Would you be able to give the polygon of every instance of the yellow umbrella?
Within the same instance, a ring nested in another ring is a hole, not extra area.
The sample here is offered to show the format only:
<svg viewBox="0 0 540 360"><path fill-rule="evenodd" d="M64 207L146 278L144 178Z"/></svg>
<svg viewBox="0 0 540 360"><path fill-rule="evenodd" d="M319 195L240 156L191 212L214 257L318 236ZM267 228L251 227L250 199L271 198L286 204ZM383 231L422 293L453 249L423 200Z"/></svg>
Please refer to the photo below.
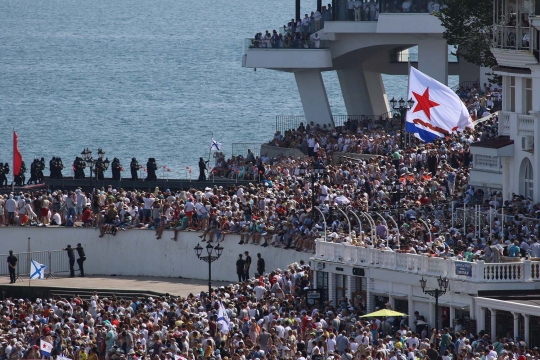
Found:
<svg viewBox="0 0 540 360"><path fill-rule="evenodd" d="M384 317L403 316L409 316L406 314L395 311L387 309L383 309L361 316L361 318L374 317Z"/></svg>

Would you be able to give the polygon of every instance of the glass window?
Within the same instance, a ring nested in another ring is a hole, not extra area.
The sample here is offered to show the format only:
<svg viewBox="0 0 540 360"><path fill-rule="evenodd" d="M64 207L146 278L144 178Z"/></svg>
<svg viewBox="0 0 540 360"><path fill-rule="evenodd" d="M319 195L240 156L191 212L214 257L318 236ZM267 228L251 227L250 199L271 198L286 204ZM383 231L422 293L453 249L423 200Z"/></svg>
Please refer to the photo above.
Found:
<svg viewBox="0 0 540 360"><path fill-rule="evenodd" d="M344 297L345 297L347 293L346 282L346 275L337 274L336 277L336 300L339 305L339 300Z"/></svg>
<svg viewBox="0 0 540 360"><path fill-rule="evenodd" d="M528 114L532 109L532 79L528 78L524 79L525 92L524 101L525 101L524 108L524 113Z"/></svg>
<svg viewBox="0 0 540 360"><path fill-rule="evenodd" d="M515 112L515 77L511 76L509 77L508 78L508 94L509 94L507 102L507 111L514 112Z"/></svg>
<svg viewBox="0 0 540 360"><path fill-rule="evenodd" d="M328 274L327 272L317 271L316 274L316 288L322 290L323 290L323 300L326 301L328 300Z"/></svg>

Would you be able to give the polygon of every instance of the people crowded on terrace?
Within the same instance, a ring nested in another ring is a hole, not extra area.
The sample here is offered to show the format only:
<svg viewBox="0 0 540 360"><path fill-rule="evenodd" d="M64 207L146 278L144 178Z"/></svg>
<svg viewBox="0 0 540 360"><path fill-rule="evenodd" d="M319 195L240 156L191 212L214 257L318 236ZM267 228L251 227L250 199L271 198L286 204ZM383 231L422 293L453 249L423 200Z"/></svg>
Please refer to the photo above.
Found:
<svg viewBox="0 0 540 360"><path fill-rule="evenodd" d="M142 298L101 297L97 292L90 296L58 297L34 300L9 298L0 302L1 325L0 338L2 345L0 352L5 359L34 359L49 358L130 360L147 359L160 360L189 359L227 360L231 359L274 360L307 360L416 359L433 360L451 358L460 360L501 359L535 360L539 358L538 349L511 335L493 338L484 330L469 332L461 318L452 322L443 316L441 329L430 329L423 315L417 311L409 316L370 316L367 312L365 300L359 294L350 299L345 296L338 298L334 306L330 301L311 303L306 291L313 280L313 272L304 261L290 265L285 269L275 269L237 283L184 297L170 295ZM375 297L375 310L392 310L389 300ZM45 356L40 350L50 348L45 344L51 344L51 348Z"/></svg>

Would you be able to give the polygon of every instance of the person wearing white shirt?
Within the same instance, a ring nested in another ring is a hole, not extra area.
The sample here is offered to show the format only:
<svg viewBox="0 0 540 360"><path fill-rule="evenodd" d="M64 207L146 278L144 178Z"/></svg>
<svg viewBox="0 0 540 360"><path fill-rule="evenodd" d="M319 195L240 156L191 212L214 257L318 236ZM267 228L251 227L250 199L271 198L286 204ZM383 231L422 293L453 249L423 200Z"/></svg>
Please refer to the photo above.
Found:
<svg viewBox="0 0 540 360"><path fill-rule="evenodd" d="M320 38L318 34L319 33L315 33L313 39L314 47L316 48L320 48Z"/></svg>

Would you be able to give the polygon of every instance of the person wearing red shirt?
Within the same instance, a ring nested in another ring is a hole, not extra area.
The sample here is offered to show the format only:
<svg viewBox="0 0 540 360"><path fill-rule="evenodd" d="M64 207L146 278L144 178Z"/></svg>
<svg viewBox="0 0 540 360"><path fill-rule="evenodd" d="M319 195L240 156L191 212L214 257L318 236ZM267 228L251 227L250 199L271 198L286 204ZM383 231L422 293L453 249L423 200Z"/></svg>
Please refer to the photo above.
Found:
<svg viewBox="0 0 540 360"><path fill-rule="evenodd" d="M83 226L91 226L93 220L92 216L92 212L89 205L88 204L83 212L81 220L82 220L83 224Z"/></svg>

